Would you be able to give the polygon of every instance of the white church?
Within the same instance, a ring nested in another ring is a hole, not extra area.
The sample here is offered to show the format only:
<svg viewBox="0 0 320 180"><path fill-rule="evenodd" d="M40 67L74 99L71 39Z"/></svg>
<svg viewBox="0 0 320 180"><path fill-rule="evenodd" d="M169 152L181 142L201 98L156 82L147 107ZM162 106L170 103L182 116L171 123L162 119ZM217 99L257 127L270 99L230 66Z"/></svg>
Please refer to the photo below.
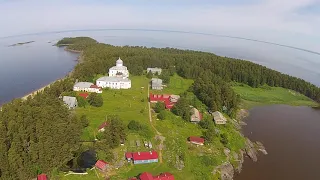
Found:
<svg viewBox="0 0 320 180"><path fill-rule="evenodd" d="M119 58L116 62L116 66L111 67L109 70L109 76L105 76L98 79L97 78L96 85L99 87L105 88L107 87L113 89L130 89L131 87L131 80L127 77L129 77L129 72L126 66L123 65L123 61Z"/></svg>

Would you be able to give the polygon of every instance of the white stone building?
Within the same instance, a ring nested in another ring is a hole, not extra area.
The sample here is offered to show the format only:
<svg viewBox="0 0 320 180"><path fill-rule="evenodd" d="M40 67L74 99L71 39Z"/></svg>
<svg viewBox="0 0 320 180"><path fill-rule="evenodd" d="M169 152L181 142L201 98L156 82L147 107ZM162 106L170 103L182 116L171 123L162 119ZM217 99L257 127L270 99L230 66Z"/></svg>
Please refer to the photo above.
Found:
<svg viewBox="0 0 320 180"><path fill-rule="evenodd" d="M111 77L106 76L104 77L98 78L96 82L97 86L104 88L119 89L130 89L131 87L131 80L127 78L119 77Z"/></svg>
<svg viewBox="0 0 320 180"><path fill-rule="evenodd" d="M73 91L80 91L89 92L102 93L102 88L99 87L90 82L77 82L73 87Z"/></svg>
<svg viewBox="0 0 320 180"><path fill-rule="evenodd" d="M129 72L126 66L123 66L123 62L120 58L119 56L119 58L116 62L116 66L114 66L109 69L109 77L121 77L128 78L129 76Z"/></svg>

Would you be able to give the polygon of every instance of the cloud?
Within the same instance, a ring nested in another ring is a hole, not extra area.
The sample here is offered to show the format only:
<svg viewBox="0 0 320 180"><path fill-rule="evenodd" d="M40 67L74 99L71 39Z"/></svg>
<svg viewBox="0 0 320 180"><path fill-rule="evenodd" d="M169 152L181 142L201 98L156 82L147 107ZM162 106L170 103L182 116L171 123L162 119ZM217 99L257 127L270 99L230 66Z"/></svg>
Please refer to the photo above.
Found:
<svg viewBox="0 0 320 180"><path fill-rule="evenodd" d="M319 47L320 15L315 9L313 13L303 13L319 1L315 0L231 0L227 1L223 0L201 0L197 1L191 0L157 0L149 1L145 0L104 1L75 0L67 1L59 0L47 2L38 0L22 1L17 0L0 2L0 12L7 16L0 16L1 29L0 30L0 36L4 36L27 33L47 31L75 29L114 28L139 28L162 29L185 30L221 34L235 36L241 36L292 45L300 45L314 47Z"/></svg>

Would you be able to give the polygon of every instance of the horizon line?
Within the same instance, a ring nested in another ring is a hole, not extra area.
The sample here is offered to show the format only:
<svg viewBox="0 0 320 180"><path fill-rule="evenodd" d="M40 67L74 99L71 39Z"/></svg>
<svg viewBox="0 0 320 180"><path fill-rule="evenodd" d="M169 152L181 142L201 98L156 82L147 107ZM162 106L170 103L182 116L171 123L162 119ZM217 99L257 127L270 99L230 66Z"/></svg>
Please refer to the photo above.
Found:
<svg viewBox="0 0 320 180"><path fill-rule="evenodd" d="M9 38L24 36L39 35L52 34L65 33L69 32L94 31L141 31L160 32L175 33L190 34L203 35L207 36L222 37L226 38L242 40L255 42L273 45L284 47L288 48L302 51L318 55L320 55L320 52L318 52L302 48L289 45L281 44L273 42L266 41L255 39L248 38L244 37L233 36L217 34L208 33L191 31L172 30L162 29L150 29L130 28L102 28L98 29L76 29L52 31L43 32L31 33L16 35L12 35L8 36L0 37L0 39L4 39Z"/></svg>

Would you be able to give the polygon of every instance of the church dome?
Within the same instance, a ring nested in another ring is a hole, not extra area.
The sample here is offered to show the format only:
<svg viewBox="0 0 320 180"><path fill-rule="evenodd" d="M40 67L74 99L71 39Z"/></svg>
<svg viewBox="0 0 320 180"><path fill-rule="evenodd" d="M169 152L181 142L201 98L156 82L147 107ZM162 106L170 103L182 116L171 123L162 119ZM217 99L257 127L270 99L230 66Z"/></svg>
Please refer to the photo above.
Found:
<svg viewBox="0 0 320 180"><path fill-rule="evenodd" d="M119 58L116 62L116 66L123 66L123 62L120 58L119 56Z"/></svg>

